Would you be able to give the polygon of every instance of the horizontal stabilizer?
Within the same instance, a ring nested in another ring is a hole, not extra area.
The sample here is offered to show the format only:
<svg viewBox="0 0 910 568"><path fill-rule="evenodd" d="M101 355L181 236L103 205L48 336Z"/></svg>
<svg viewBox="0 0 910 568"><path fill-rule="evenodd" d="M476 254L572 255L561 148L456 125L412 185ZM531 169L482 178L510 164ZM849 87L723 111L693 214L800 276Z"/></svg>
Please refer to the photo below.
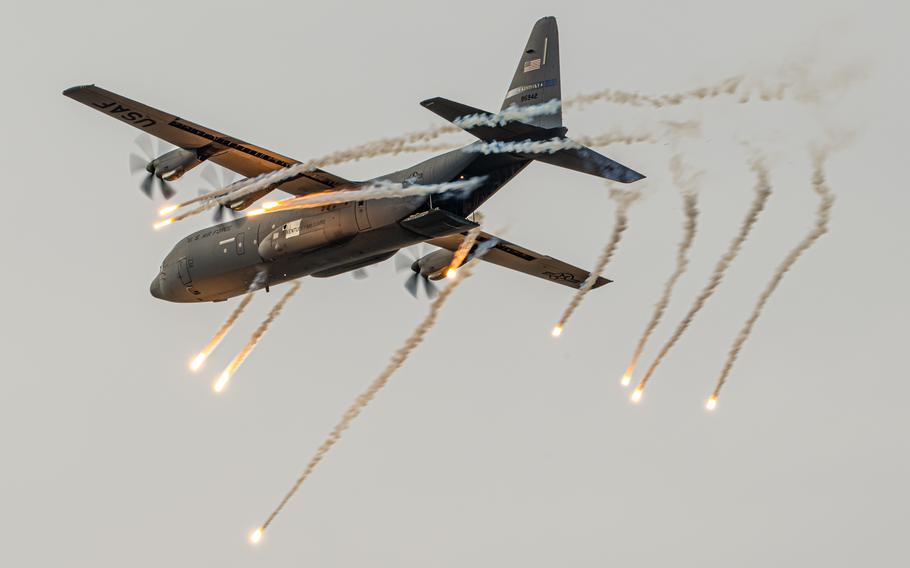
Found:
<svg viewBox="0 0 910 568"><path fill-rule="evenodd" d="M561 128L547 129L517 121L511 121L503 125L491 126L475 126L463 129L486 143L496 140L503 141L531 138L546 138L564 134L565 130ZM451 122L456 123L457 119L479 114L493 116L493 114L464 104L440 97L437 97L420 102L422 106Z"/></svg>
<svg viewBox="0 0 910 568"><path fill-rule="evenodd" d="M587 147L564 149L551 153L527 154L523 156L528 158L588 174L623 183L631 183L644 178L645 176Z"/></svg>
<svg viewBox="0 0 910 568"><path fill-rule="evenodd" d="M513 243L501 239L485 232L481 232L477 239L477 247L495 238L496 243L480 259L487 262L576 289L580 288L591 273L565 262L546 255L542 255ZM457 233L431 240L427 243L455 252L466 237L466 233ZM599 275L592 288L600 287L612 281Z"/></svg>
<svg viewBox="0 0 910 568"><path fill-rule="evenodd" d="M645 176L586 147L559 150L551 153L539 153L515 154L524 158L543 162L603 178L624 183L630 183L644 178ZM545 128L518 121L511 121L502 125L461 127L484 142L537 141L551 140L555 138L563 139L567 130L563 127ZM458 124L458 119L474 115L493 115L477 108L439 97L422 101L421 105L449 121Z"/></svg>

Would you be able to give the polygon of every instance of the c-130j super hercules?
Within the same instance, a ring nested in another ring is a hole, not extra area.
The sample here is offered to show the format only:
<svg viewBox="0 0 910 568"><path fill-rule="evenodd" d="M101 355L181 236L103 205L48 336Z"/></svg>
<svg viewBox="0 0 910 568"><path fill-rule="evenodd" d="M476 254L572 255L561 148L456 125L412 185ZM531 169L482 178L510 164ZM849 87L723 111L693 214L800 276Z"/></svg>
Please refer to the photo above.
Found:
<svg viewBox="0 0 910 568"><path fill-rule="evenodd" d="M433 184L480 177L484 181L474 189L423 196L348 202L316 208L281 210L232 220L196 232L181 240L166 257L149 290L154 297L173 302L222 301L260 287L265 287L305 276L328 277L351 271L392 258L398 250L424 241L439 248L414 262L410 269L425 279L441 279L460 244L476 223L466 218L534 159L627 184L644 176L584 146L547 153L495 153L487 155L458 148L405 169L365 182L352 182L317 168L223 205L240 211L276 188L296 196L353 189L378 181ZM93 86L68 88L63 94L179 147L147 163L146 171L160 179L173 180L207 160L249 178L295 165L297 161ZM502 106L523 108L561 97L557 24L553 16L536 21ZM483 255L482 260L575 288L580 287L590 273L566 263L534 252L484 232L478 236L476 247L496 238L496 244ZM564 139L566 132L559 109L552 113L494 126L476 126L464 129L482 142ZM421 105L450 121L483 111L442 98L424 100ZM600 276L594 287L610 282Z"/></svg>

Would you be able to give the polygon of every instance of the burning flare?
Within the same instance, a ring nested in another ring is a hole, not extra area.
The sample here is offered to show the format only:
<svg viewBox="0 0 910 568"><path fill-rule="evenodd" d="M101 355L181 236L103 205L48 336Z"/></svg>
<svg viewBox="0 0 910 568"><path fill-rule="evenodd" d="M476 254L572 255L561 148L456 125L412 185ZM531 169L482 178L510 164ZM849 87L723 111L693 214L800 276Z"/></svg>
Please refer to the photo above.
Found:
<svg viewBox="0 0 910 568"><path fill-rule="evenodd" d="M252 299L252 292L246 294L221 327L207 344L193 359L190 363L190 369L194 372L198 371L202 367L209 356L218 346L228 333Z"/></svg>
<svg viewBox="0 0 910 568"><path fill-rule="evenodd" d="M671 159L670 168L675 184L683 190L683 195L685 218L683 237L677 248L676 263L674 271L666 282L662 293L645 328L633 354L622 380L622 386L629 386L640 357L650 337L656 329L668 307L675 286L686 270L689 262L688 255L694 240L696 232L698 215L696 190L703 172L699 172L687 177L682 163L681 156L677 154Z"/></svg>
<svg viewBox="0 0 910 568"><path fill-rule="evenodd" d="M271 324L278 316L281 312L284 306L299 289L301 284L297 281L291 283L290 287L272 308L265 319L254 332L247 343L225 369L213 385L214 392L218 393L222 392L233 375L251 353Z"/></svg>
<svg viewBox="0 0 910 568"><path fill-rule="evenodd" d="M813 189L820 200L816 214L815 225L810 231L790 252L778 267L757 300L752 312L732 344L710 400L716 401L743 346L750 336L768 301L780 284L786 274L803 254L820 238L827 233L834 197L825 182L824 166L829 148L823 148L813 152L814 169L812 183Z"/></svg>
<svg viewBox="0 0 910 568"><path fill-rule="evenodd" d="M639 196L638 191L623 190L614 188L610 190L610 197L617 202L614 228L606 246L595 266L571 300L557 324L553 329L552 334L555 338L561 334L568 320L580 304L587 293L592 289L598 278L612 258L628 225L627 210Z"/></svg>
<svg viewBox="0 0 910 568"><path fill-rule="evenodd" d="M203 365L206 360L209 354L204 351L197 354L192 360L189 365L190 369L194 372L198 371Z"/></svg>
<svg viewBox="0 0 910 568"><path fill-rule="evenodd" d="M732 263L738 255L765 207L771 193L771 188L766 167L761 157L756 157L751 160L751 168L758 178L755 188L755 196L738 232L717 264L707 284L702 290L687 313L677 326L652 363L637 388L644 389L658 366L689 327L696 316L719 286Z"/></svg>
<svg viewBox="0 0 910 568"><path fill-rule="evenodd" d="M261 526L250 533L249 538L250 542L254 545L258 545L261 541L265 532Z"/></svg>
<svg viewBox="0 0 910 568"><path fill-rule="evenodd" d="M427 332L435 325L439 312L457 286L470 277L474 265L486 250L478 252L474 258L461 269L460 277L449 282L430 305L429 313L395 354L387 366L362 394L358 396L326 439L317 450L304 470L278 505L269 515L260 530L265 531L280 513L314 470L363 410L386 385L394 373L404 365L412 351L422 342Z"/></svg>
<svg viewBox="0 0 910 568"><path fill-rule="evenodd" d="M621 380L621 384L623 387L627 387L631 384L632 376L632 372L631 370L627 370L627 371L623 376Z"/></svg>
<svg viewBox="0 0 910 568"><path fill-rule="evenodd" d="M706 402L705 406L708 411L712 411L716 409L717 405L717 396L713 395L706 401Z"/></svg>
<svg viewBox="0 0 910 568"><path fill-rule="evenodd" d="M471 229L462 241L454 254L446 273L447 278L452 279L457 275L457 269L461 266L475 244L479 235L483 229L479 226L483 221L483 215L476 212L474 221L479 225Z"/></svg>

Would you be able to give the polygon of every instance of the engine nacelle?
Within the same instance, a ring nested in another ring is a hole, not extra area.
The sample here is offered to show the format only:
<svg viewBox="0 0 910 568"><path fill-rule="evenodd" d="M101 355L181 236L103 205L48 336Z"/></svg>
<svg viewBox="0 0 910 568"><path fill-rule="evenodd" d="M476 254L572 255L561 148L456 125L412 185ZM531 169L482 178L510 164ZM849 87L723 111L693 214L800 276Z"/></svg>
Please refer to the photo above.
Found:
<svg viewBox="0 0 910 568"><path fill-rule="evenodd" d="M198 156L196 151L178 148L168 152L153 160L146 166L146 170L158 177L167 181L173 181L178 179L188 171L202 163Z"/></svg>
<svg viewBox="0 0 910 568"><path fill-rule="evenodd" d="M440 249L424 256L417 260L412 267L412 270L416 268L415 272L419 272L424 276L431 280L440 280L446 276L446 272L452 261L454 256L454 252L444 249Z"/></svg>

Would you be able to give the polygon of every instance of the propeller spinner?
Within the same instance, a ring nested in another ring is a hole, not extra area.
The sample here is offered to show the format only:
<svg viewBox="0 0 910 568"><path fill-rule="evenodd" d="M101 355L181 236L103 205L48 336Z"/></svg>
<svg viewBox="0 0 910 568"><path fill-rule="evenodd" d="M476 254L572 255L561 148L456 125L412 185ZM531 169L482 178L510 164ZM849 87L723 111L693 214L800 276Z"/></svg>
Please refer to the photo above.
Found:
<svg viewBox="0 0 910 568"><path fill-rule="evenodd" d="M167 181L156 175L153 163L155 159L151 138L148 134L143 133L134 141L145 156L145 158L132 152L129 157L130 169L131 174L134 175L142 171L146 172L141 181L139 186L141 191L149 198L153 198L153 190L156 179L159 190L166 201L170 199L177 193ZM159 141L159 154L164 154L167 150L165 143Z"/></svg>

